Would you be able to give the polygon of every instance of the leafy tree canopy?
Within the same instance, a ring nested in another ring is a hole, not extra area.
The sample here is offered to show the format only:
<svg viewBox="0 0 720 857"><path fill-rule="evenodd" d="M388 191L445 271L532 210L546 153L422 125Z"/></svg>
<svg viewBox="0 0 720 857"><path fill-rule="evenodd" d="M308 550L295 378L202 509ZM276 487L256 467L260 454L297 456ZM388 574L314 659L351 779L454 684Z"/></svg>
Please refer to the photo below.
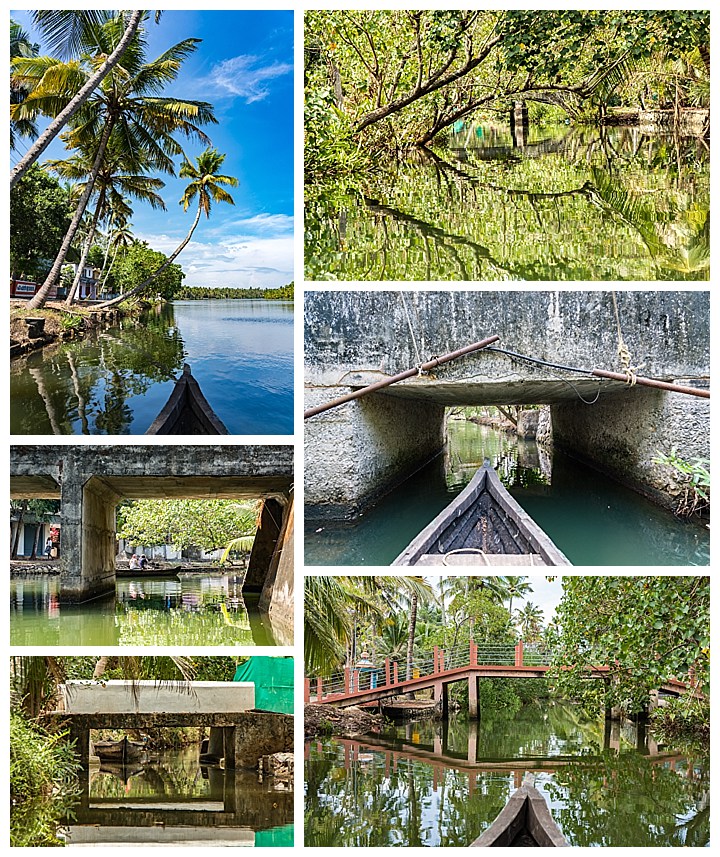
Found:
<svg viewBox="0 0 720 857"><path fill-rule="evenodd" d="M225 546L232 540L241 536L251 536L255 534L258 509L257 503L218 499L212 500L183 499L179 500L138 500L120 508L118 515L118 536L134 544L147 545L171 544L180 550L191 546L211 551Z"/></svg>
<svg viewBox="0 0 720 857"><path fill-rule="evenodd" d="M709 577L692 576L590 577L564 577L564 595L557 611L557 628L552 636L554 679L559 692L601 707L622 705L632 712L640 710L648 701L649 693L673 677L698 686L706 695L709 691L710 585ZM592 666L610 666L610 680L587 680Z"/></svg>
<svg viewBox="0 0 720 857"><path fill-rule="evenodd" d="M36 277L48 267L47 260L53 257L70 221L68 193L61 186L58 180L52 177L37 165L33 165L11 193L10 200L10 258L12 275L19 277Z"/></svg>
<svg viewBox="0 0 720 857"><path fill-rule="evenodd" d="M153 272L160 268L167 259L166 255L149 247L146 242L135 241L122 255L119 254L110 276L113 290L120 293L126 293L149 277ZM171 300L180 289L185 276L180 265L172 264L163 270L153 282L150 294L158 294L166 300Z"/></svg>

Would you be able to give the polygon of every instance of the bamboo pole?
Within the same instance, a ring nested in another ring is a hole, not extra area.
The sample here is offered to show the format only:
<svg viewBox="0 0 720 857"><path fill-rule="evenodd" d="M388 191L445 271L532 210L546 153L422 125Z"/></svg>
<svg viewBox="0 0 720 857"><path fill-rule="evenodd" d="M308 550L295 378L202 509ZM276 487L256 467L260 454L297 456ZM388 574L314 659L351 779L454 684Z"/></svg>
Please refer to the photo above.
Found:
<svg viewBox="0 0 720 857"><path fill-rule="evenodd" d="M305 411L304 418L306 419L350 401L387 387L393 384L424 372L430 371L438 366L484 348L500 339L499 335L494 335L488 338L458 350L454 351L375 383L364 387L338 398Z"/></svg>

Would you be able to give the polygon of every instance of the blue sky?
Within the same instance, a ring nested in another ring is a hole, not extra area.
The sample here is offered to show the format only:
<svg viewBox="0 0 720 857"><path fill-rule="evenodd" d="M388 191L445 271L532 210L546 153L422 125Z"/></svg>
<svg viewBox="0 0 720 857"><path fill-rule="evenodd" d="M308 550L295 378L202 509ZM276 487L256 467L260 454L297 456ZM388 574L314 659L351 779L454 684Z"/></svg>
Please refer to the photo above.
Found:
<svg viewBox="0 0 720 857"><path fill-rule="evenodd" d="M148 59L153 59L177 42L190 37L203 39L196 52L186 61L176 82L164 93L212 102L219 123L203 128L219 151L227 155L222 172L240 179L238 188L229 189L236 205L216 204L208 221L203 217L190 243L177 259L186 274L185 285L273 288L293 280L293 15L292 11L164 11L159 23L147 22ZM170 176L160 176L167 183L161 192L168 211L156 212L136 202L132 219L134 234L154 248L169 254L187 233L195 213L193 206L186 213L178 203L187 182ZM62 144L55 141L39 160L64 157ZM11 12L11 16L33 34L32 20L28 12ZM181 140L189 158L194 158L205 148L203 144Z"/></svg>

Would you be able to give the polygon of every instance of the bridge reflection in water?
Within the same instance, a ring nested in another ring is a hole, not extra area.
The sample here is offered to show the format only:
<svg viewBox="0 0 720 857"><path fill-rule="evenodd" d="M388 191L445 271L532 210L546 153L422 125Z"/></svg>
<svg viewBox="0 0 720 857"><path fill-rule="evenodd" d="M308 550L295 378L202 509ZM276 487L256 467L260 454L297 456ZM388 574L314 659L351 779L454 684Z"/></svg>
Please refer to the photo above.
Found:
<svg viewBox="0 0 720 857"><path fill-rule="evenodd" d="M575 706L555 703L525 707L516 716L502 711L478 721L452 718L444 722L418 722L386 727L382 734L351 739L315 740L305 745L306 799L305 844L309 846L357 846L412 845L467 846L489 825L528 771L536 773L536 786L541 790L566 838L575 846L706 845L709 840L709 766L706 758L692 758L672 748L659 747L647 730L626 722L604 727L603 720L586 720Z"/></svg>
<svg viewBox="0 0 720 857"><path fill-rule="evenodd" d="M293 845L293 791L277 791L268 783L259 783L255 771L201 766L198 761L198 748L165 752L155 761L127 766L103 764L100 768L85 768L81 780L81 797L66 828L66 842L71 845L87 844L224 845Z"/></svg>

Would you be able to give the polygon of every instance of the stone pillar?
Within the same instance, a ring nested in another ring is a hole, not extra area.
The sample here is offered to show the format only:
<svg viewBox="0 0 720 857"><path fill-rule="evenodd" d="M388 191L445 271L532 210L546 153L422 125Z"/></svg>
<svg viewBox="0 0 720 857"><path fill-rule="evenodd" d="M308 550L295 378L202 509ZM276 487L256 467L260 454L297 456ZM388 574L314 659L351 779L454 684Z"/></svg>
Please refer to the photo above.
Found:
<svg viewBox="0 0 720 857"><path fill-rule="evenodd" d="M521 101L514 101L510 113L510 127L513 147L517 148L521 148L527 145L529 128L529 115L526 103Z"/></svg>
<svg viewBox="0 0 720 857"><path fill-rule="evenodd" d="M447 685L440 681L434 683L433 690L435 705L440 708L440 713L443 720L448 720L448 702Z"/></svg>
<svg viewBox="0 0 720 857"><path fill-rule="evenodd" d="M289 715L255 711L240 715L238 725L232 728L234 732L233 751L231 758L233 767L255 768L261 756L279 752L293 752L293 717ZM225 763L226 770L230 767L226 754Z"/></svg>
<svg viewBox="0 0 720 857"><path fill-rule="evenodd" d="M709 400L637 386L603 396L591 407L579 401L551 405L554 445L630 487L671 509L674 505L678 489L668 468L652 461L660 453L669 453L674 445L679 456L685 459L709 458L710 413Z"/></svg>
<svg viewBox="0 0 720 857"><path fill-rule="evenodd" d="M264 502L261 514L260 521L255 537L248 565L248 569L243 587L243 592L261 592L271 563L283 521L283 506L277 499L267 498Z"/></svg>
<svg viewBox="0 0 720 857"><path fill-rule="evenodd" d="M327 517L352 518L404 481L441 451L445 440L445 407L428 401L375 393L332 409L309 419L305 426L305 517L320 520ZM306 388L306 406L311 407L351 391L348 387Z"/></svg>
<svg viewBox="0 0 720 857"><path fill-rule="evenodd" d="M224 765L226 770L235 770L237 763L236 749L237 747L236 734L238 730L236 726L222 727L223 737L223 751Z"/></svg>
<svg viewBox="0 0 720 857"><path fill-rule="evenodd" d="M293 644L294 620L294 505L292 497L284 509L281 529L278 535L259 601L259 609L268 612L276 642L280 644Z"/></svg>
<svg viewBox="0 0 720 857"><path fill-rule="evenodd" d="M115 561L116 551L115 528L115 508L121 497L107 485L102 478L94 476L83 482L84 475L76 472L71 466L66 465L63 473L61 495L61 584L60 599L62 603L79 603L114 593L115 589Z"/></svg>

